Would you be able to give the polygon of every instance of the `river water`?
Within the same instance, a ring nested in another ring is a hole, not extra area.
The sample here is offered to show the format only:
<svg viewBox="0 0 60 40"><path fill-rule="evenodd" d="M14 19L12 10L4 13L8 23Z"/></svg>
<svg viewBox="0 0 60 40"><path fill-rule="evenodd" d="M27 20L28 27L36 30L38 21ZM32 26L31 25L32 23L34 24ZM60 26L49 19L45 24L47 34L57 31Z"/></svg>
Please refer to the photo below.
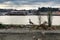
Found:
<svg viewBox="0 0 60 40"><path fill-rule="evenodd" d="M26 24L24 25L29 24L29 20L30 18L33 23L38 25L39 23L39 18L38 20L39 16L0 16L0 23L7 24ZM52 25L60 25L60 16L52 16ZM48 17L46 16L41 16L41 23L44 23L42 22L47 21L48 23Z"/></svg>

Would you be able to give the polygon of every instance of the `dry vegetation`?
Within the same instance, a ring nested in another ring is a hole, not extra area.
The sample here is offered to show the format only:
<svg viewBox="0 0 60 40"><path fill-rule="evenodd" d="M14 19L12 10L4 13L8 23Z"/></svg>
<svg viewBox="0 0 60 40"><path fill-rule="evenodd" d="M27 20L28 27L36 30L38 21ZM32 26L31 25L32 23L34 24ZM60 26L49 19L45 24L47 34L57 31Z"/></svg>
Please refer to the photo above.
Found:
<svg viewBox="0 0 60 40"><path fill-rule="evenodd" d="M60 26L56 26L48 27L49 26L44 24L38 25L6 25L0 24L0 29L8 29L13 28L14 29L23 28L27 28L37 30L60 30Z"/></svg>

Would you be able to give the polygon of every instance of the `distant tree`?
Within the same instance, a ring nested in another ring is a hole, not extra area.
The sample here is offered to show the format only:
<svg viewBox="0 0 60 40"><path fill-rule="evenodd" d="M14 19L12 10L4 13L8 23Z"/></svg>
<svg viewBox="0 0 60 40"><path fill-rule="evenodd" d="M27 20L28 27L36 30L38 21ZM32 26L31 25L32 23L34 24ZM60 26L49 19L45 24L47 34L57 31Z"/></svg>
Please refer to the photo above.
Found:
<svg viewBox="0 0 60 40"><path fill-rule="evenodd" d="M29 13L31 13L31 10L29 10Z"/></svg>
<svg viewBox="0 0 60 40"><path fill-rule="evenodd" d="M41 8L39 7L37 11L36 15L40 15Z"/></svg>

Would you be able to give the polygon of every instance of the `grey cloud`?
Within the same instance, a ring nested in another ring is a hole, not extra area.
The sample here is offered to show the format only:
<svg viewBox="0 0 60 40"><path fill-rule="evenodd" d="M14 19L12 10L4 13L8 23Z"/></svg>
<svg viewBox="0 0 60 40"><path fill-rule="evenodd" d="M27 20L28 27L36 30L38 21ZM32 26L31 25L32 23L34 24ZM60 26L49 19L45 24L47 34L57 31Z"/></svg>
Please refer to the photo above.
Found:
<svg viewBox="0 0 60 40"><path fill-rule="evenodd" d="M23 4L27 5L30 5L42 2L43 3L44 2L48 2L52 1L56 3L60 3L60 0L0 0L0 4L1 3L5 2L10 1L17 5L21 5L19 4L25 5Z"/></svg>
<svg viewBox="0 0 60 40"><path fill-rule="evenodd" d="M18 6L21 7L21 5L26 5L37 6L35 5L40 6L40 3L52 2L56 3L51 5L55 6L55 4L58 5L56 4L60 4L60 0L0 0L0 3L8 2L9 1L13 3L14 4L9 6L11 7L15 7L13 6L18 7ZM36 4L39 3L38 5Z"/></svg>

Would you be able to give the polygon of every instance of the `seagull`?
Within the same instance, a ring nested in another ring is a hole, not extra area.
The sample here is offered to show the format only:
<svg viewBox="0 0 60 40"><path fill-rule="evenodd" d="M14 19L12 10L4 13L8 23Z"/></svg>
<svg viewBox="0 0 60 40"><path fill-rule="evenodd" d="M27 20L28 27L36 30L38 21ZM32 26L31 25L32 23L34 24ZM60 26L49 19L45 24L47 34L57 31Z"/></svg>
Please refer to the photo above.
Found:
<svg viewBox="0 0 60 40"><path fill-rule="evenodd" d="M34 24L31 20L30 18L29 21L30 24Z"/></svg>

